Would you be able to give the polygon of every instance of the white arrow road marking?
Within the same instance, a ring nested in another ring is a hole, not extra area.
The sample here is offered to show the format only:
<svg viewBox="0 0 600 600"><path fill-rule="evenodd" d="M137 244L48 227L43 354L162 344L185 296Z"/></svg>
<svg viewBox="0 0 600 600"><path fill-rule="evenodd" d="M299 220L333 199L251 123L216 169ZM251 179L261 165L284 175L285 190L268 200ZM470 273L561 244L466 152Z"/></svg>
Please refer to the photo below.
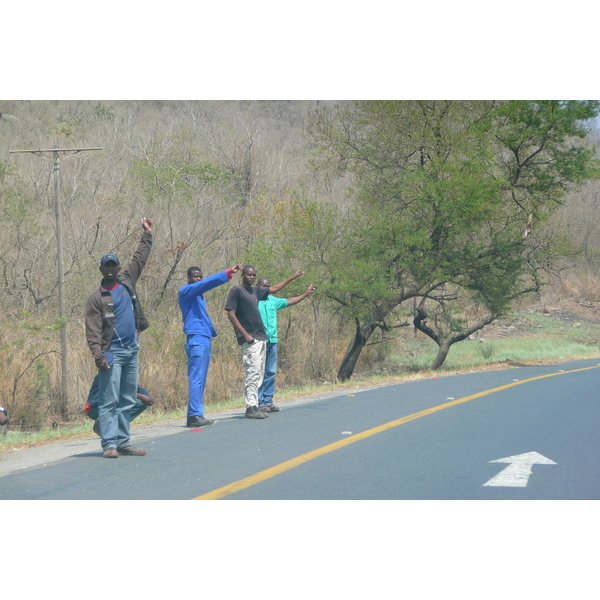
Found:
<svg viewBox="0 0 600 600"><path fill-rule="evenodd" d="M487 462L494 463L511 463L507 467L494 477L485 483L484 486L524 487L526 487L532 471L532 464L556 464L555 462L536 452L530 452L499 459Z"/></svg>

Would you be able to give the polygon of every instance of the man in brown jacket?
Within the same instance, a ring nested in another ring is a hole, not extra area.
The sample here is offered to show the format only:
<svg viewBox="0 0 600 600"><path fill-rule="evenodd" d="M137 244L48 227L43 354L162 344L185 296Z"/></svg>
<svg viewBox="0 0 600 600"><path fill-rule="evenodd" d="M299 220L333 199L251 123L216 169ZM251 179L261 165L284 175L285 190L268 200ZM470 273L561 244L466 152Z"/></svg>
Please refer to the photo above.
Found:
<svg viewBox="0 0 600 600"><path fill-rule="evenodd" d="M129 265L121 273L119 257L111 253L105 254L100 260L100 270L103 277L100 287L89 297L86 308L86 339L98 369L99 393L98 421L100 426L101 444L106 458L116 458L120 455L143 456L147 451L130 445L130 412L135 403L138 384L138 334L149 326L136 293L135 285L149 257L152 243L152 220L144 217L141 221L143 229L142 237Z"/></svg>

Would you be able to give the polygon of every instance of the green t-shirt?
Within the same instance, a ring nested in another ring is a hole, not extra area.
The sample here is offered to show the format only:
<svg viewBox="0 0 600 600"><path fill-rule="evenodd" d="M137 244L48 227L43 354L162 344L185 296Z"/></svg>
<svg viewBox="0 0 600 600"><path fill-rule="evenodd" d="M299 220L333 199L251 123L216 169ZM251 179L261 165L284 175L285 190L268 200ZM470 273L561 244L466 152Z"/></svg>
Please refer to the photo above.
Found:
<svg viewBox="0 0 600 600"><path fill-rule="evenodd" d="M279 298L269 295L266 300L262 300L258 302L258 306L261 317L267 333L268 338L267 341L271 343L278 343L277 324L277 311L288 306L288 301L284 298Z"/></svg>

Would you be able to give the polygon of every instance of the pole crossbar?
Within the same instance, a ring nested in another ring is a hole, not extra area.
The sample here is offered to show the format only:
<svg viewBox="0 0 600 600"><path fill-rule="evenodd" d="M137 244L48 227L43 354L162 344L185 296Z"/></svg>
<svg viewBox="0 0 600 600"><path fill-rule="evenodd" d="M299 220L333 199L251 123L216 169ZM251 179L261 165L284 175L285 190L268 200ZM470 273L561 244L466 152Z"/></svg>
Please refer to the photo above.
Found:
<svg viewBox="0 0 600 600"><path fill-rule="evenodd" d="M102 147L93 147L89 148L71 148L61 149L57 148L51 149L41 149L19 150L12 150L8 153L37 153L60 152L76 152L87 151L102 150Z"/></svg>

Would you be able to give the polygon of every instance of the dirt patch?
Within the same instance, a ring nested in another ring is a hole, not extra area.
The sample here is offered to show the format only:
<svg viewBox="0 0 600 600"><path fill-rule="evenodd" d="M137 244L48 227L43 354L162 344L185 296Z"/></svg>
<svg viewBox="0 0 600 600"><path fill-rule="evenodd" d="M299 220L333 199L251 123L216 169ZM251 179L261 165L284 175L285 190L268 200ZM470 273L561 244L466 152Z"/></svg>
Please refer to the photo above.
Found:
<svg viewBox="0 0 600 600"><path fill-rule="evenodd" d="M579 300L564 300L560 306L531 308L523 311L519 315L498 319L474 335L472 339L494 339L523 336L531 333L531 325L526 318L528 314L541 314L558 320L566 324L570 324L575 328L589 324L600 324L600 302L592 302L583 299Z"/></svg>
<svg viewBox="0 0 600 600"><path fill-rule="evenodd" d="M586 321L596 323L600 323L600 302L593 302L582 298L577 300L573 299L567 299L561 300L559 305L555 306L545 306L543 310L536 311L566 321L573 320Z"/></svg>

